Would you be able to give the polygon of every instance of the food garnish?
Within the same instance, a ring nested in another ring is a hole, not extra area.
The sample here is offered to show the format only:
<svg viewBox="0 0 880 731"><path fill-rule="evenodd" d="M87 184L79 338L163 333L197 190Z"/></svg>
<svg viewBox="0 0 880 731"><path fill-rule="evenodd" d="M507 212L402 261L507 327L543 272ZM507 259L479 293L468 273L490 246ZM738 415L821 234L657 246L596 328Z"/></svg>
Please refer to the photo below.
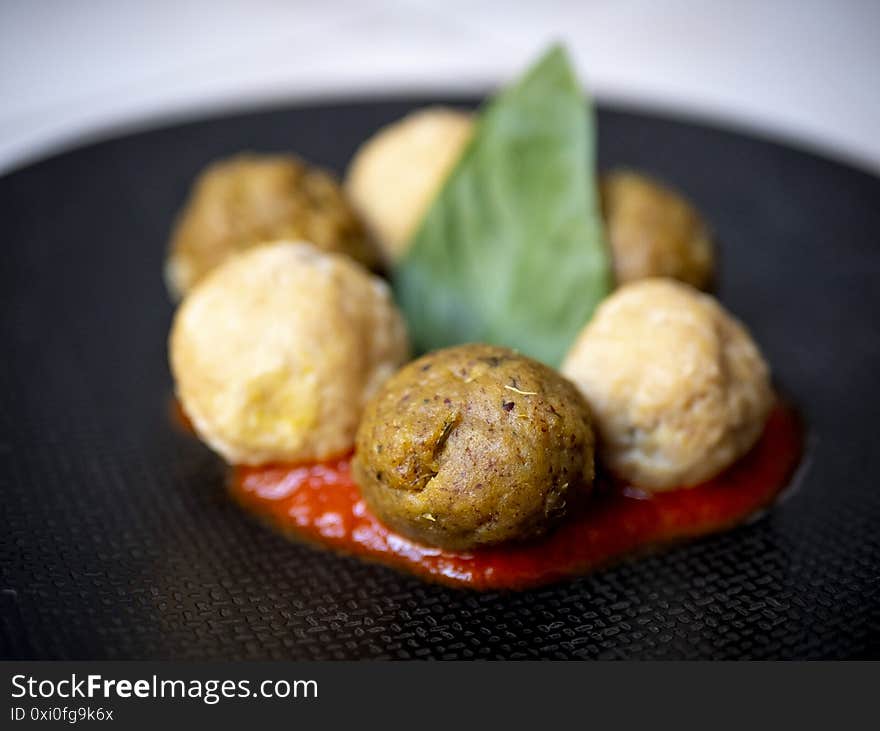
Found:
<svg viewBox="0 0 880 731"><path fill-rule="evenodd" d="M393 285L417 350L424 351L467 342L483 342L507 346L556 367L575 337L611 286L610 263L599 214L594 165L594 116L563 48L555 46L516 83L500 92L479 114L474 135L425 217L408 250L393 272Z"/></svg>

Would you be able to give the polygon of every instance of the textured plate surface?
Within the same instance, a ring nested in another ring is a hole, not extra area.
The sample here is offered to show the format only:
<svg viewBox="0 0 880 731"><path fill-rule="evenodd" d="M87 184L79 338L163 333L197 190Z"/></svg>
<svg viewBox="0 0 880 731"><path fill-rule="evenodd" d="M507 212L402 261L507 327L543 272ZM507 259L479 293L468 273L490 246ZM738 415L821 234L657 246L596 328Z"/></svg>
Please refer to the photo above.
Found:
<svg viewBox="0 0 880 731"><path fill-rule="evenodd" d="M814 435L810 467L799 490L761 519L729 533L679 546L570 583L519 594L475 594L428 585L387 569L286 542L238 510L224 492L224 470L215 456L173 427L168 408L171 385L164 346L172 310L162 285L161 268L168 229L195 173L210 160L244 149L293 151L340 172L359 142L379 126L432 99L302 107L234 116L138 134L78 149L0 178L0 218L3 228L0 268L0 483L2 487L0 538L0 655L5 657L161 659L506 658L792 658L880 656L880 489L874 475L880 358L880 179L802 152L720 130L638 114L600 112L600 162L644 168L686 191L710 220L721 242L720 298L753 329L780 381L801 406Z"/></svg>

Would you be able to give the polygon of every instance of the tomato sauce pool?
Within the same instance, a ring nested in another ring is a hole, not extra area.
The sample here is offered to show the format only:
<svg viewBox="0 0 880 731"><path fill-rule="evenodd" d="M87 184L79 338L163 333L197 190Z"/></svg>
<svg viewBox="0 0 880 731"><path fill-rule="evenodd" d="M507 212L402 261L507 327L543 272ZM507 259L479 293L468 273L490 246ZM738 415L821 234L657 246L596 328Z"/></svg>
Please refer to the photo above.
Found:
<svg viewBox="0 0 880 731"><path fill-rule="evenodd" d="M761 438L752 451L720 475L696 487L674 490L651 496L618 483L603 485L580 513L569 517L548 536L530 543L504 545L465 552L453 552L416 543L387 528L370 513L350 472L350 456L315 464L238 467L233 471L232 494L244 507L293 536L399 568L442 583L479 589L518 589L540 585L581 574L648 547L718 531L733 526L769 504L789 482L801 457L802 437L800 421L790 408L780 404L773 410Z"/></svg>

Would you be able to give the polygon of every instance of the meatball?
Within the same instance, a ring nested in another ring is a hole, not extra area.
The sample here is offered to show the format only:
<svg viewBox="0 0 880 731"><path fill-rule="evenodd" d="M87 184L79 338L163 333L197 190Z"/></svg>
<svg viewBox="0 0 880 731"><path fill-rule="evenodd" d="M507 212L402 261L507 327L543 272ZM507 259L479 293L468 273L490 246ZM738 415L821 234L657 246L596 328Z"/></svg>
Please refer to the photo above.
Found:
<svg viewBox="0 0 880 731"><path fill-rule="evenodd" d="M575 501L589 490L593 477L593 435L589 409L574 385L548 367L508 349L485 345L464 345L433 352L407 365L387 382L367 406L357 437L353 470L367 504L381 520L400 533L427 544L458 550L539 536L565 515Z"/></svg>
<svg viewBox="0 0 880 731"><path fill-rule="evenodd" d="M307 240L323 249L347 254L369 268L377 263L378 255L362 224L331 175L292 156L242 154L210 165L198 178L174 228L166 269L166 280L173 297L180 298L200 279L229 256L252 246L276 239Z"/></svg>
<svg viewBox="0 0 880 731"><path fill-rule="evenodd" d="M598 431L600 458L619 476L651 491L698 484L723 470L750 449L761 435L774 399L766 363L745 328L710 297L671 279L648 279L623 286L602 303L564 361L561 371L578 385L592 408Z"/></svg>
<svg viewBox="0 0 880 731"><path fill-rule="evenodd" d="M460 157L473 132L473 115L459 110L435 107L417 111L382 129L361 146L349 168L345 184L347 193L373 233L382 249L386 263L391 264L405 254L411 239L446 178Z"/></svg>
<svg viewBox="0 0 880 731"><path fill-rule="evenodd" d="M281 242L249 250L223 263L192 290L176 313L170 337L170 357L178 398L200 437L230 463L257 464L273 461L306 461L326 458L351 450L364 404L379 386L407 358L408 348L404 325L385 283L345 256L323 252L310 244Z"/></svg>
<svg viewBox="0 0 880 731"><path fill-rule="evenodd" d="M707 289L711 284L714 269L713 249L707 227L693 206L678 193L643 175L628 171L616 171L603 176L600 183L601 201L611 247L614 270L618 285L648 277L670 277L683 281L701 289Z"/></svg>

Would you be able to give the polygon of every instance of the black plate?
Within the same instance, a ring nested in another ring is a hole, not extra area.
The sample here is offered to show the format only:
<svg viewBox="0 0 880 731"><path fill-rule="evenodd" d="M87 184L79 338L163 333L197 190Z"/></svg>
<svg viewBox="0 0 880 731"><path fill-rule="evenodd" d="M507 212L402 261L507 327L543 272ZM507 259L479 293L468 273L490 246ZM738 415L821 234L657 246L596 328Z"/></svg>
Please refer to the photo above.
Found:
<svg viewBox="0 0 880 731"><path fill-rule="evenodd" d="M305 106L197 122L102 142L46 160L0 179L1 267L0 451L3 657L209 659L270 658L675 658L860 657L880 655L880 488L875 477L880 346L875 319L880 315L880 179L784 146L702 126L606 109L600 113L601 165L630 165L653 172L691 195L719 234L723 266L719 295L752 329L785 389L796 397L816 437L802 489L755 523L564 584L527 593L479 594L430 585L391 570L288 543L240 511L225 494L220 460L172 426L168 411L171 386L164 347L172 312L160 274L168 229L193 177L208 161L241 150L292 150L340 172L359 143L379 126L435 99Z"/></svg>

